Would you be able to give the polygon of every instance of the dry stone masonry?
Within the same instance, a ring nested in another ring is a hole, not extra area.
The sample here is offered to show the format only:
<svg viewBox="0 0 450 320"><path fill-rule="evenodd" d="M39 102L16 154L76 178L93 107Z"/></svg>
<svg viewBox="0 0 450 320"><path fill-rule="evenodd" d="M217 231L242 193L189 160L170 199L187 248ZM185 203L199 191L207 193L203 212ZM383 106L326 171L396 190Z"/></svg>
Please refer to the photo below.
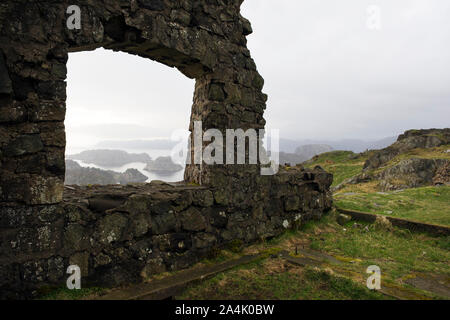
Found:
<svg viewBox="0 0 450 320"><path fill-rule="evenodd" d="M176 185L158 184L82 188L74 187L64 188L65 158L65 114L67 61L69 52L86 51L102 47L144 57L176 68L185 75L196 80L190 124L191 132L195 121L202 121L203 129L263 129L265 124L263 113L266 107L267 96L262 91L264 80L259 74L246 46L246 36L252 32L250 22L240 15L241 0L107 0L99 1L8 0L0 2L0 298L32 297L43 286L65 286L66 268L73 263L79 265L88 284L115 285L139 280L153 274L187 267L235 239L244 243L281 234L284 229L312 218L319 218L331 205L330 187L332 176L319 168L312 170L293 168L273 176L260 176L260 165L187 165L184 182ZM67 25L67 7L75 4L81 8L81 29L68 30Z"/></svg>

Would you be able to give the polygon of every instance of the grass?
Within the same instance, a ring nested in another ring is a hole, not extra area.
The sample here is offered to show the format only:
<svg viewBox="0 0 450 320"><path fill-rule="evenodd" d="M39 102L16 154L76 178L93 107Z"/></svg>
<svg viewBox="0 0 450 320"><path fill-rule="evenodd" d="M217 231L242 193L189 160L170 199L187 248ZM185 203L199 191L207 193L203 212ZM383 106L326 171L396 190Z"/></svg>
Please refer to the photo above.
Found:
<svg viewBox="0 0 450 320"><path fill-rule="evenodd" d="M312 167L318 165L327 171L333 174L334 178L332 186L337 186L345 180L354 176L360 173L363 167L364 163L368 159L368 154L356 154L350 151L333 151L316 156L312 160L308 161L306 165Z"/></svg>
<svg viewBox="0 0 450 320"><path fill-rule="evenodd" d="M334 195L335 202L336 206L345 209L374 213L423 222L447 226L450 226L450 186L432 187L425 187L408 189L398 192L373 192L365 193L364 190L358 189L358 185L351 188L346 188ZM349 192L353 190L355 193Z"/></svg>
<svg viewBox="0 0 450 320"><path fill-rule="evenodd" d="M394 228L388 231L373 225L358 223L355 228L352 221L345 228L337 224L333 215L328 215L318 222L310 221L299 231L289 231L277 238L245 250L262 250L276 246L278 250L283 249L293 254L296 247L320 251L333 256L345 265L330 265L321 269L291 265L281 259L262 259L252 264L225 272L201 283L191 286L177 298L182 299L281 299L286 300L309 299L313 300L330 299L385 299L388 297L369 290L365 286L367 266L378 265L382 271L382 286L393 288L414 298L428 299L439 298L432 293L413 288L403 283L403 279L417 275L437 275L450 278L450 269L448 265L450 258L450 238L436 238L423 234L413 234L405 230Z"/></svg>
<svg viewBox="0 0 450 320"><path fill-rule="evenodd" d="M44 289L40 290L42 291L39 300L81 300L88 297L92 297L101 294L105 289L97 287L87 288L83 288L79 290L70 290L64 287L65 288L61 288L53 289L55 288Z"/></svg>
<svg viewBox="0 0 450 320"><path fill-rule="evenodd" d="M270 299L281 300L351 300L386 299L383 295L369 290L363 286L345 278L336 276L326 271L309 268L303 269L269 259L262 261L257 264L236 269L219 275L199 285L193 286L176 299L199 300L203 299L220 300L266 300Z"/></svg>
<svg viewBox="0 0 450 320"><path fill-rule="evenodd" d="M335 232L322 233L319 238L312 233L310 237L310 247L316 250L323 251L339 257L357 262L354 266L356 270L361 266L366 267L373 264L378 265L386 276L394 280L413 273L434 273L450 276L450 268L448 264L450 260L450 237L431 237L424 234L414 233L393 227L393 231L379 230L373 225L360 224L358 228L352 227L353 221L345 228L334 226Z"/></svg>
<svg viewBox="0 0 450 320"><path fill-rule="evenodd" d="M346 186L334 194L335 204L341 208L397 217L428 223L450 226L450 187L425 187L409 189L398 192L379 192L378 179L370 182ZM360 154L355 154L350 151L336 151L318 155L306 163L312 166L319 165L334 175L334 180L332 186L337 186L347 179L361 173L364 163L375 151L371 151ZM403 160L413 158L436 159L450 159L450 153L445 152L450 149L450 144L433 148L417 148L398 155L383 166L367 173L373 175L397 164Z"/></svg>

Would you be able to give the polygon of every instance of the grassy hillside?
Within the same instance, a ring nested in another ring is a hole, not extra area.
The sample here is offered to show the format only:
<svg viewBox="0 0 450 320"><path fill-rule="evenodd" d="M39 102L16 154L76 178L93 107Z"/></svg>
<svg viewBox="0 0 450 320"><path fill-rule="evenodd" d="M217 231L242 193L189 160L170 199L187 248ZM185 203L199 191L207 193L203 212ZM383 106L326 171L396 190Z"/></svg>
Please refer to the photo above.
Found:
<svg viewBox="0 0 450 320"><path fill-rule="evenodd" d="M450 186L436 187L432 186L389 192L382 192L378 187L379 181L375 180L369 182L352 185L347 185L334 194L335 204L339 207L347 209L386 215L429 223L450 226ZM304 164L308 166L319 165L328 171L334 174L333 188L348 179L361 173L364 163L375 151L358 154L348 151L334 151L317 156ZM404 160L413 158L436 159L450 159L450 144L428 149L414 149L398 155L388 162L384 166L369 173L377 173Z"/></svg>
<svg viewBox="0 0 450 320"><path fill-rule="evenodd" d="M408 189L398 192L371 192L367 193L361 192L361 186L354 186L355 192L351 192L352 188L351 186L334 195L335 203L338 207L347 209L360 211L413 220L421 222L450 226L450 186L434 187L427 187Z"/></svg>
<svg viewBox="0 0 450 320"><path fill-rule="evenodd" d="M332 186L334 187L340 184L345 180L350 178L362 172L364 163L375 151L370 151L359 154L356 154L350 151L333 151L319 155L306 162L305 165L311 167L318 165L334 175L334 180ZM450 150L450 145L445 145L439 147L427 149L414 149L396 156L382 167L370 173L375 173L398 164L400 161L413 158L434 159L446 159L450 160L450 152L445 152Z"/></svg>
<svg viewBox="0 0 450 320"><path fill-rule="evenodd" d="M334 175L334 178L332 186L336 186L343 182L344 180L352 177L360 173L363 167L364 163L368 157L368 153L364 154L356 154L350 151L333 151L316 156L312 159L306 162L305 165L309 167L313 167L318 165Z"/></svg>

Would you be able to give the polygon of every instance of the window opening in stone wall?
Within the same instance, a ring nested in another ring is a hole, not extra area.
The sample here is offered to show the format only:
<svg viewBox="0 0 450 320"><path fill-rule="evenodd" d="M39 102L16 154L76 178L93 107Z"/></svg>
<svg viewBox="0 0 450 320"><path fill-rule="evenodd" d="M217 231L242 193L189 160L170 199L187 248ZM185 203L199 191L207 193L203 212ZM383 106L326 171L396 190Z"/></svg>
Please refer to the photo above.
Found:
<svg viewBox="0 0 450 320"><path fill-rule="evenodd" d="M185 164L174 163L170 157L172 148L181 142L171 140L172 133L178 130L188 130L195 81L186 77L176 69L134 55L102 49L88 52L71 53L68 60L66 132L66 185L122 184L160 180L168 182L183 181Z"/></svg>

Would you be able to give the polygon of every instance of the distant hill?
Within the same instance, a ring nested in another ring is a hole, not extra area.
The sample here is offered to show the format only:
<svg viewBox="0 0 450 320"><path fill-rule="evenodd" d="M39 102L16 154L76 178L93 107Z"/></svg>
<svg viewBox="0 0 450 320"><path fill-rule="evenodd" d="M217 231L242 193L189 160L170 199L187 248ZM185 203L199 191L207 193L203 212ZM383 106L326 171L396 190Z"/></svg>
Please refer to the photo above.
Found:
<svg viewBox="0 0 450 320"><path fill-rule="evenodd" d="M326 152L333 150L333 148L327 145L306 145L297 148L295 153L280 152L278 154L279 164L284 165L288 164L289 165L294 166L312 158L314 156Z"/></svg>
<svg viewBox="0 0 450 320"><path fill-rule="evenodd" d="M338 140L325 140L303 139L296 140L292 139L280 138L279 145L279 151L281 152L294 154L299 147L309 145L325 145L329 146L334 150L346 150L358 153L368 150L379 149L384 148L395 142L396 137L388 137L383 139L375 140L344 139ZM150 139L146 140L133 140L123 141L113 140L101 141L95 146L100 149L124 149L128 150L132 149L139 150L169 150L176 146L179 142L175 142L169 139ZM270 150L270 145L268 149ZM303 160L304 161L310 158Z"/></svg>
<svg viewBox="0 0 450 320"><path fill-rule="evenodd" d="M176 164L172 161L171 157L158 157L155 161L150 161L144 170L151 172L157 172L161 174L168 174L172 173L177 172L184 169L184 167L178 164Z"/></svg>
<svg viewBox="0 0 450 320"><path fill-rule="evenodd" d="M118 167L129 163L136 162L148 163L152 160L150 156L146 153L136 154L128 153L124 151L120 150L89 150L73 155L69 155L66 157L67 159L84 161L82 162L89 164L93 164L104 167Z"/></svg>
<svg viewBox="0 0 450 320"><path fill-rule="evenodd" d="M103 170L95 168L88 168L80 166L78 163L72 160L66 160L66 166L65 185L92 185L96 184L100 185L119 184L126 184L130 183L143 182L147 181L148 177L139 172L137 169L129 169L123 173L121 173L109 170Z"/></svg>
<svg viewBox="0 0 450 320"><path fill-rule="evenodd" d="M334 150L344 150L351 151L357 153L363 152L367 150L375 150L384 148L388 146L396 141L396 137L388 137L383 139L375 140L344 139L338 140L324 140L302 139L297 140L281 138L279 144L280 152L291 153L295 153L297 148L302 146L309 145L326 145L330 146ZM270 150L270 145L268 149ZM269 141L270 143L270 136Z"/></svg>
<svg viewBox="0 0 450 320"><path fill-rule="evenodd" d="M323 153L332 151L333 149L334 148L329 145L323 144L313 144L309 145L305 145L298 147L295 151L296 154L303 157L305 159L304 161L308 160L315 156Z"/></svg>

